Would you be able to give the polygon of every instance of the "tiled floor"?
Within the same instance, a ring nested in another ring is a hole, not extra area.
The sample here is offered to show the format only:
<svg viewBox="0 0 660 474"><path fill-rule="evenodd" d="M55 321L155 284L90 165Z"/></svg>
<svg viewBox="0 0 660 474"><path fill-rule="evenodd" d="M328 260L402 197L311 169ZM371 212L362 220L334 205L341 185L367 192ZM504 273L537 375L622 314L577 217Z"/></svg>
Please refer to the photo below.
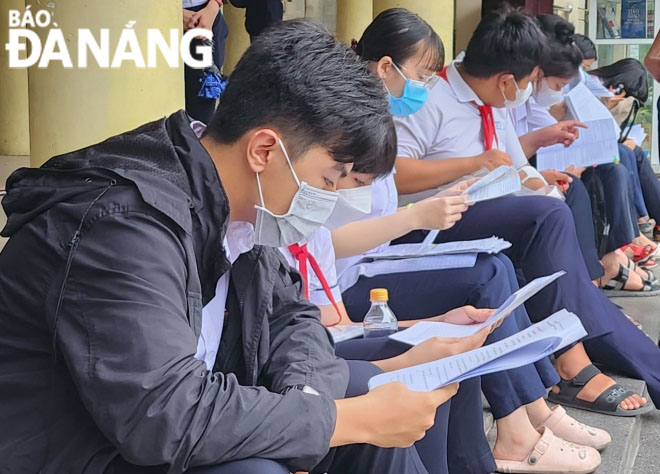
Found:
<svg viewBox="0 0 660 474"><path fill-rule="evenodd" d="M12 172L19 168L29 166L29 156L12 156L0 155L0 186L4 187L6 180ZM4 210L0 209L0 229L3 228L6 222L6 218ZM0 248L1 250L7 240L4 238L0 238Z"/></svg>

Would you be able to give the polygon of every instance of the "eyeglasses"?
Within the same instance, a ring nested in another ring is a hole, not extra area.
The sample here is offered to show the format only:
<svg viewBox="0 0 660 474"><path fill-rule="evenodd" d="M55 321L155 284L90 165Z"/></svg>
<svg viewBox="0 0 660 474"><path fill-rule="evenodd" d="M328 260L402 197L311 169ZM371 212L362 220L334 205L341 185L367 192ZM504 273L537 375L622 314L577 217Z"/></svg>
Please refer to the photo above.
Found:
<svg viewBox="0 0 660 474"><path fill-rule="evenodd" d="M426 75L428 74L423 74L417 71L413 71L420 79L418 80L405 76L401 70L408 71L408 69L404 66L398 66L394 63L392 63L396 71L405 79L409 79L413 84L426 89L430 90L440 78L437 74Z"/></svg>

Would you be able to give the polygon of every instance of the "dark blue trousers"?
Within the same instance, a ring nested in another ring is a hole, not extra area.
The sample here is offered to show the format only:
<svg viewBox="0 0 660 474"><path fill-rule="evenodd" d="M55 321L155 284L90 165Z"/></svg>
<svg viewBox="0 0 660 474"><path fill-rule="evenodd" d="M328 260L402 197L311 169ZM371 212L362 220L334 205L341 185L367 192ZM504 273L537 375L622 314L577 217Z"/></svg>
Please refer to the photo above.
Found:
<svg viewBox="0 0 660 474"><path fill-rule="evenodd" d="M485 474L494 472L495 466L491 451L483 431L483 414L481 400L480 380L478 377L461 383L457 394L448 402L439 407L434 427L428 431L426 437L414 444L429 474L453 473L458 474ZM367 339L358 339L337 343L336 354L354 364L351 359L375 361L394 357L406 351L410 346L385 338L371 338ZM348 472L363 472L361 471L344 471Z"/></svg>
<svg viewBox="0 0 660 474"><path fill-rule="evenodd" d="M391 308L400 320L422 319L444 313L459 306L470 305L482 308L496 308L519 288L512 264L506 256L480 254L474 268L452 269L376 276L371 278L361 278L354 286L341 294L348 313L358 319L364 315L369 304L366 296L371 288L381 287L388 288ZM511 370L483 376L481 386L496 419L502 418L518 408L544 396L547 388L557 383L559 379L548 358L536 363ZM487 339L487 344L513 335L531 324L523 306L505 320Z"/></svg>
<svg viewBox="0 0 660 474"><path fill-rule="evenodd" d="M619 164L606 164L593 168L589 168L582 174L582 180L587 187L591 186L593 180L598 176L601 180L606 198L606 213L610 229L605 252L609 253L623 246L631 243L633 239L639 235L639 229L637 225L637 213L634 206L633 189L627 168Z"/></svg>
<svg viewBox="0 0 660 474"><path fill-rule="evenodd" d="M585 262L589 275L592 280L596 280L604 275L604 270L597 253L590 196L583 182L573 176L573 181L570 185L566 195L566 203L571 210L576 230L576 233L582 256Z"/></svg>
<svg viewBox="0 0 660 474"><path fill-rule="evenodd" d="M649 215L645 202L635 155L635 152L623 144L619 144L619 149L621 160L621 164L625 167L628 172L629 179L635 212L637 218Z"/></svg>
<svg viewBox="0 0 660 474"><path fill-rule="evenodd" d="M644 201L648 210L648 215L660 224L660 183L653 169L649 160L645 157L644 152L641 147L636 147L634 152L640 184L642 190Z"/></svg>
<svg viewBox="0 0 660 474"><path fill-rule="evenodd" d="M515 197L508 196L473 205L454 227L440 233L438 238L439 242L485 238L496 234L512 243L512 247L504 251L511 260L515 268L521 270L527 281L562 270L568 271L565 275L530 299L525 305L531 321L536 322L564 308L579 316L588 334L583 341L590 357L618 369L624 375L645 380L651 397L656 406L660 406L660 349L643 332L639 331L603 293L592 284L580 254L571 213L566 204L556 199L540 196Z"/></svg>

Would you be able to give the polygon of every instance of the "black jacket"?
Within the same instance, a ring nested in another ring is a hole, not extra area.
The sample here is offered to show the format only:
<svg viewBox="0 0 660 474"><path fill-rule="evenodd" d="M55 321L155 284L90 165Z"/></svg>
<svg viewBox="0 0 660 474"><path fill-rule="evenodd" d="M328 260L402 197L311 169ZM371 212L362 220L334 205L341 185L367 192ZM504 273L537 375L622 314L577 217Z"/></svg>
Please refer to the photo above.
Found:
<svg viewBox="0 0 660 474"><path fill-rule="evenodd" d="M9 218L2 235L11 237L0 254L0 473L36 474L101 473L119 456L138 465L163 465L163 472L180 473L193 466L253 457L278 459L292 470L309 470L326 454L336 415L333 400L344 396L348 375L345 362L335 357L333 347L316 308L300 298L300 276L291 272L277 250L258 246L230 266L222 247L229 214L228 202L212 161L193 133L186 114L182 112L85 149L52 159L39 169L20 169L9 178L3 205ZM231 270L226 322L214 372L207 371L204 362L194 359L201 323L201 308L213 297L218 277ZM293 384L308 384L321 393L321 397L292 390L284 396L278 393Z"/></svg>

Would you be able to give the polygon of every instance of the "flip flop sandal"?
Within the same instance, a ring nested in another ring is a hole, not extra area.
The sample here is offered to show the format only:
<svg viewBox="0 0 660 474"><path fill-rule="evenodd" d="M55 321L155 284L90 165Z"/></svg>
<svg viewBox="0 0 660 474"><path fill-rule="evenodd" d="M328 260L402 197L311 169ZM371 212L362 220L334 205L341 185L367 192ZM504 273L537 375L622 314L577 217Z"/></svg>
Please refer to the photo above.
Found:
<svg viewBox="0 0 660 474"><path fill-rule="evenodd" d="M650 245L640 246L629 244L620 248L624 251L628 249L633 250L633 261L639 265L641 265L647 262L652 259L659 247L654 248ZM654 264L657 265L657 263Z"/></svg>
<svg viewBox="0 0 660 474"><path fill-rule="evenodd" d="M655 408L649 403L635 410L624 410L618 405L625 399L635 394L634 392L627 390L617 383L608 388L601 393L595 401L591 402L578 399L577 394L588 384L586 383L602 372L592 364L584 368L577 376L570 380L561 379L558 385L560 392L555 394L552 390L548 395L548 400L554 403L569 407L581 409L607 415L623 417L632 417L652 411Z"/></svg>
<svg viewBox="0 0 660 474"><path fill-rule="evenodd" d="M608 296L628 296L631 294L648 293L652 293L660 291L660 285L652 284L642 278L643 288L635 290L627 289L625 287L630 277L631 270L627 267L619 263L619 271L617 275L606 284L602 288Z"/></svg>
<svg viewBox="0 0 660 474"><path fill-rule="evenodd" d="M643 263L639 263L638 265L640 268L647 269L651 269L657 267L658 264L656 259L654 257L650 259Z"/></svg>
<svg viewBox="0 0 660 474"><path fill-rule="evenodd" d="M540 426L536 428L537 430L544 426L552 430L553 434L565 440L579 445L592 447L600 452L611 443L611 437L607 431L589 426L579 422L567 414L565 409L558 405L551 409L551 414Z"/></svg>
<svg viewBox="0 0 660 474"><path fill-rule="evenodd" d="M651 220L648 221L640 224L639 225L640 233L641 233L647 237L647 238L652 239L653 235L653 229L654 231L656 225L655 221Z"/></svg>
<svg viewBox="0 0 660 474"><path fill-rule="evenodd" d="M643 281L647 283L652 286L654 285L658 285L660 282L657 277L652 270L641 268L647 275L646 279L640 275ZM635 272L638 266L633 260L628 257L627 262L627 267L630 272Z"/></svg>
<svg viewBox="0 0 660 474"><path fill-rule="evenodd" d="M498 473L532 474L536 473L555 474L565 473L576 474L588 474L594 472L601 464L600 454L593 448L573 444L554 435L549 428L543 426L541 438L527 457L522 461L515 461L495 459Z"/></svg>

